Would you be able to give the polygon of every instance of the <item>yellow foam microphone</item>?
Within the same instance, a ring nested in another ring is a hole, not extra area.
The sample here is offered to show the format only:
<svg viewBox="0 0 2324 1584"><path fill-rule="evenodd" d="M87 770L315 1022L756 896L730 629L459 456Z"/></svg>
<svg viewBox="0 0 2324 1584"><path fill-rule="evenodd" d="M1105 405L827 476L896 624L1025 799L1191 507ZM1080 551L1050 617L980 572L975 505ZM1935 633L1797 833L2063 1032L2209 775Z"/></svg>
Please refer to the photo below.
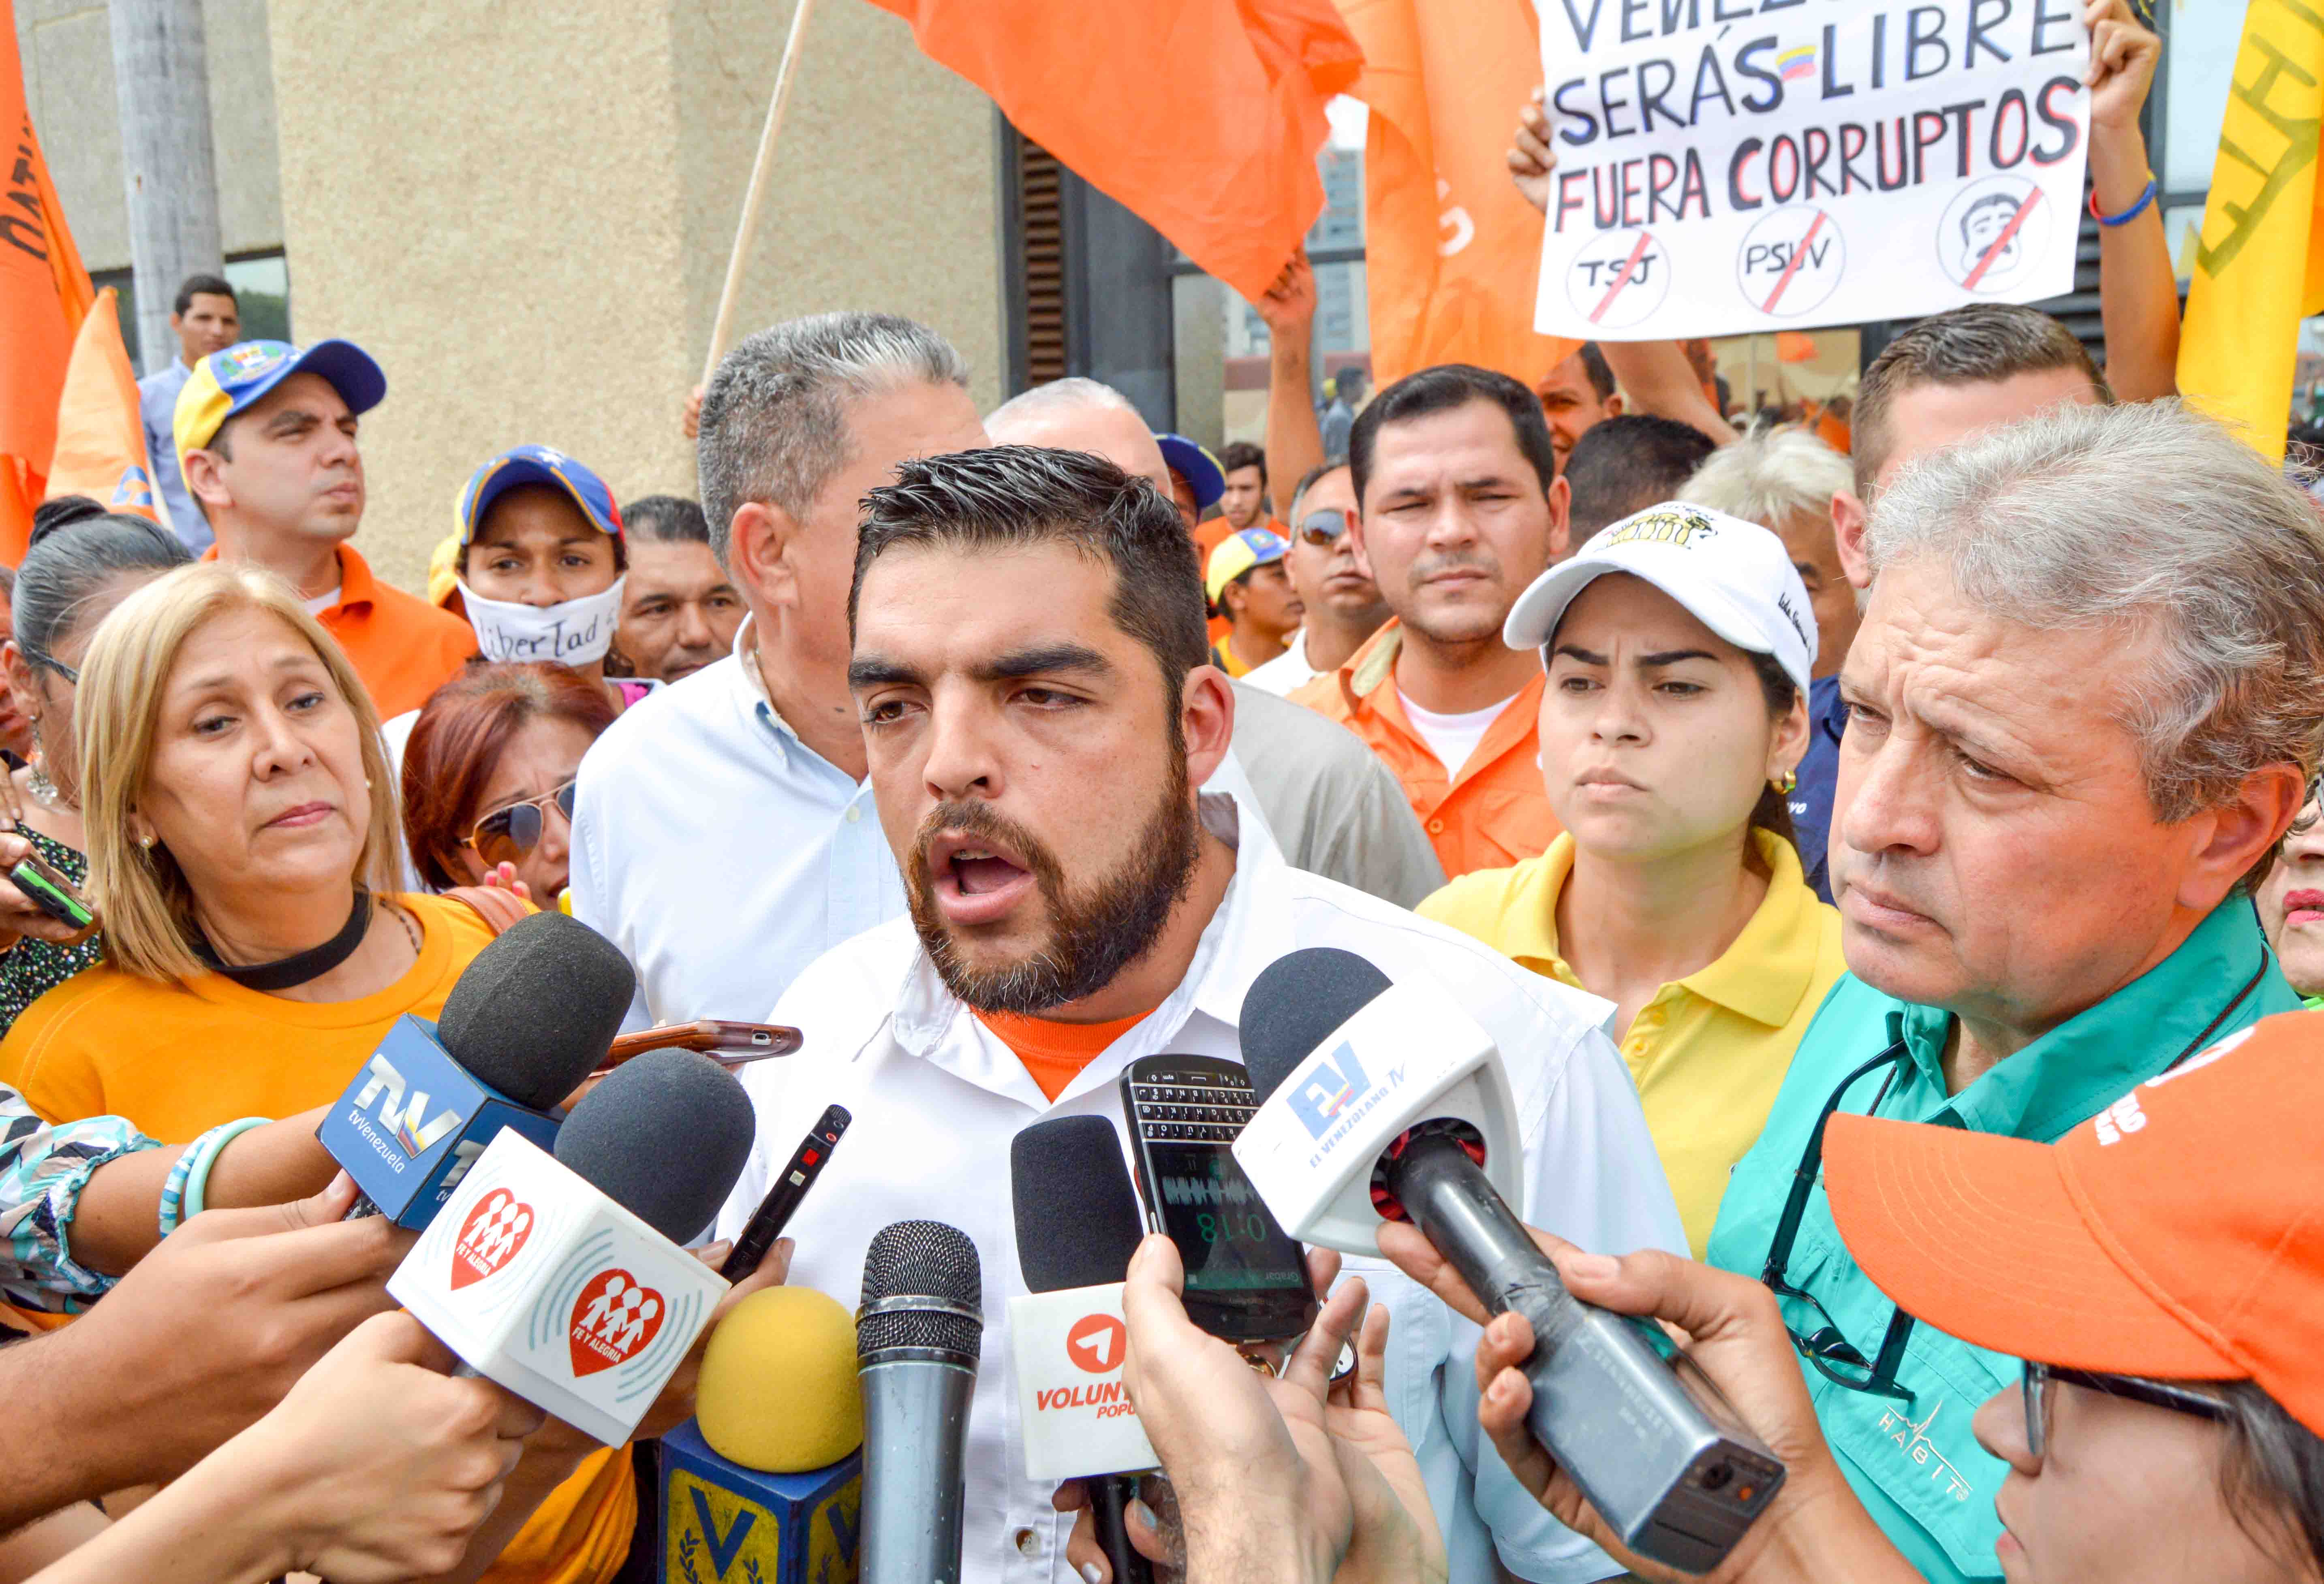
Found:
<svg viewBox="0 0 2324 1584"><path fill-rule="evenodd" d="M775 1287L746 1297L720 1323L706 1346L698 1382L696 1419L663 1438L662 1577L669 1580L761 1578L769 1583L853 1576L861 1494L862 1414L853 1318L837 1301L809 1287Z"/></svg>

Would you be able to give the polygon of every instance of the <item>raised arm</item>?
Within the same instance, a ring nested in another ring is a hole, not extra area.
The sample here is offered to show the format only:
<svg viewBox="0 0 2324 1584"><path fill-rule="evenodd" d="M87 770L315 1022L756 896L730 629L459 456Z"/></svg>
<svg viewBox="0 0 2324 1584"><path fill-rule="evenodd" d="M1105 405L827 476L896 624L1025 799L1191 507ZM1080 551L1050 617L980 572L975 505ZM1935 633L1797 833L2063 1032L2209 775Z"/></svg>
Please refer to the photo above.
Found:
<svg viewBox="0 0 2324 1584"><path fill-rule="evenodd" d="M2141 24L2126 0L2091 0L2085 15L2091 32L2089 168L2096 206L2102 216L2119 216L2140 205L2152 182L2158 197L2147 198L2134 218L2114 226L2100 225L2100 309L2107 358L2107 380L2119 400L2131 402L2173 395L2181 324L2176 280L2161 216L2158 188L2138 119L2160 58L2162 41Z"/></svg>
<svg viewBox="0 0 2324 1584"><path fill-rule="evenodd" d="M1317 298L1311 265L1302 246L1267 292L1252 305L1268 328L1270 343L1268 397L1264 445L1272 513L1279 521L1289 522L1296 483L1324 461L1322 436L1311 393L1311 338Z"/></svg>

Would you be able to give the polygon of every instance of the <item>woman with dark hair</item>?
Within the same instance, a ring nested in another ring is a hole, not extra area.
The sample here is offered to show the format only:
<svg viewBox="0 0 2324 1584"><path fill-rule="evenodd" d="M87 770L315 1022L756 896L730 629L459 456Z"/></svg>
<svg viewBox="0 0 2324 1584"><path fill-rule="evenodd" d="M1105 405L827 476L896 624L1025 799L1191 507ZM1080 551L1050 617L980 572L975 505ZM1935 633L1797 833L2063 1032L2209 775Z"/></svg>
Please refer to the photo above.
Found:
<svg viewBox="0 0 2324 1584"><path fill-rule="evenodd" d="M411 861L424 883L438 890L475 884L499 885L549 907L566 888L574 778L584 752L616 716L602 688L569 668L549 661L514 664L476 664L436 691L412 727L401 767L404 837Z"/></svg>
<svg viewBox="0 0 2324 1584"><path fill-rule="evenodd" d="M1529 968L1613 1002L1608 1031L1623 1050L1696 1254L1706 1246L1730 1169L1758 1136L1806 1026L1843 970L1840 916L1807 887L1785 801L1808 739L1805 702L1817 640L1808 594L1780 539L1766 529L1701 507L1665 502L1611 525L1536 581L1513 606L1503 632L1512 648L1540 649L1547 678L1538 722L1547 800L1564 830L1540 858L1463 876L1421 905L1421 914L1476 936Z"/></svg>
<svg viewBox="0 0 2324 1584"><path fill-rule="evenodd" d="M88 871L74 715L80 661L101 621L123 600L150 581L192 561L180 542L142 517L110 513L85 496L42 503L30 548L16 571L12 638L0 649L11 695L27 720L32 743L28 763L10 772L0 795L5 833L0 833L0 1036L36 997L104 959L102 934L56 920L5 878L5 871L35 855L71 887L84 886Z"/></svg>

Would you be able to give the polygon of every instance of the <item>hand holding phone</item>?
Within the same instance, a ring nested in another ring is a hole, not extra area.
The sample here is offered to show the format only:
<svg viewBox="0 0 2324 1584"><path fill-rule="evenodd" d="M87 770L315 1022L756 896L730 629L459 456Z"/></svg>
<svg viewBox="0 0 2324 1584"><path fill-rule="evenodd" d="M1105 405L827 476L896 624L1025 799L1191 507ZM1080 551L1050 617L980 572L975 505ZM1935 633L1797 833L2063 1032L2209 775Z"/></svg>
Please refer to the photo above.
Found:
<svg viewBox="0 0 2324 1584"><path fill-rule="evenodd" d="M799 1030L787 1027L720 1020L704 1019L682 1024L668 1025L616 1036L598 1071L606 1072L648 1051L676 1047L705 1054L731 1069L758 1060L796 1054L804 1041Z"/></svg>
<svg viewBox="0 0 2324 1584"><path fill-rule="evenodd" d="M5 870L5 883L0 883L0 934L40 938L60 944L75 944L95 931L99 922L94 907L64 876L39 854L23 828L0 818L0 868Z"/></svg>

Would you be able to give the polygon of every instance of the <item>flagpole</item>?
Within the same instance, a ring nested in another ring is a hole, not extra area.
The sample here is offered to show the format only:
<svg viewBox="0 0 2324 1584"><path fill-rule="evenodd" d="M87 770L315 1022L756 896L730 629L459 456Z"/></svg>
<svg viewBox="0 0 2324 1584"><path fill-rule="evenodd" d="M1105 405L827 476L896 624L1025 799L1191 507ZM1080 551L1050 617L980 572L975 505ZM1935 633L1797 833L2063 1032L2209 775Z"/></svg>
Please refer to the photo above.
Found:
<svg viewBox="0 0 2324 1584"><path fill-rule="evenodd" d="M746 193L715 315L702 377L706 386L727 346L740 287L770 171L777 136L795 77L805 31L816 0L797 0L776 81Z"/></svg>

